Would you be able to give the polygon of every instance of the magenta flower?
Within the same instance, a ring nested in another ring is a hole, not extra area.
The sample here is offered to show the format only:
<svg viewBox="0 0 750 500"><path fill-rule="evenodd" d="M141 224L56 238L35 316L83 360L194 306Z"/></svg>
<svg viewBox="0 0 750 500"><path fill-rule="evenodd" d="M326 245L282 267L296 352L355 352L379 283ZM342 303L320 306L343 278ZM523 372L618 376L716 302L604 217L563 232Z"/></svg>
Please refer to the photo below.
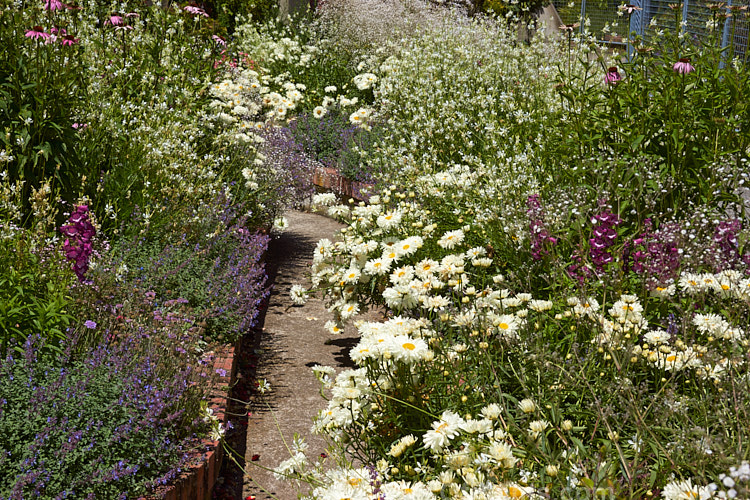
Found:
<svg viewBox="0 0 750 500"><path fill-rule="evenodd" d="M674 64L673 69L676 73L683 74L689 74L696 69L690 64L690 58L680 58L679 61Z"/></svg>
<svg viewBox="0 0 750 500"><path fill-rule="evenodd" d="M618 234L615 228L622 222L618 215L606 210L592 218L592 223L597 224L592 228L593 237L589 239L591 258L598 272L603 272L606 266L614 261L613 257L609 250L615 243L618 237Z"/></svg>
<svg viewBox="0 0 750 500"><path fill-rule="evenodd" d="M124 18L118 15L112 15L105 21L105 25L110 24L113 26L122 26L124 23Z"/></svg>
<svg viewBox="0 0 750 500"><path fill-rule="evenodd" d="M547 230L544 223L544 213L539 194L535 194L527 197L527 214L529 218L530 224L529 228L531 233L531 246L532 256L534 260L539 260L550 253L550 249L557 244L557 238L553 237Z"/></svg>
<svg viewBox="0 0 750 500"><path fill-rule="evenodd" d="M615 66L608 68L607 72L605 75L605 82L610 85L613 85L622 80L622 77L618 70L619 69Z"/></svg>
<svg viewBox="0 0 750 500"><path fill-rule="evenodd" d="M207 13L202 9L196 6L190 5L187 6L183 9L190 14L199 16L208 17L209 17Z"/></svg>
<svg viewBox="0 0 750 500"><path fill-rule="evenodd" d="M61 227L60 230L66 238L63 245L63 251L67 259L72 262L73 271L81 282L85 282L85 274L88 269L89 258L93 252L92 240L96 234L96 230L91 222L89 218L89 210L87 205L75 206L74 212L70 216L67 224Z"/></svg>
<svg viewBox="0 0 750 500"><path fill-rule="evenodd" d="M71 46L77 44L80 40L76 38L72 35L66 35L62 38L61 43L64 46Z"/></svg>
<svg viewBox="0 0 750 500"><path fill-rule="evenodd" d="M39 39L46 39L52 36L48 33L44 32L44 28L41 26L35 26L31 29L25 32L25 36L36 40Z"/></svg>
<svg viewBox="0 0 750 500"><path fill-rule="evenodd" d="M44 0L45 8L46 9L52 11L61 10L67 7L63 4L60 0Z"/></svg>

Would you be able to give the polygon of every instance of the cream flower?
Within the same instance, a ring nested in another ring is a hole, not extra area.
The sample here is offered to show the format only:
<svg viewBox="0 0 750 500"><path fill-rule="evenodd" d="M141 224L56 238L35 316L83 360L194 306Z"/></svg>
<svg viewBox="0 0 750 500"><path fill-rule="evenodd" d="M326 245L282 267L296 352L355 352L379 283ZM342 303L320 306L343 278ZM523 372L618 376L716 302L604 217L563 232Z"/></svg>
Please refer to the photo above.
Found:
<svg viewBox="0 0 750 500"><path fill-rule="evenodd" d="M460 229L452 231L446 232L440 239L438 242L439 246L446 249L453 249L463 241L465 237L464 232Z"/></svg>
<svg viewBox="0 0 750 500"><path fill-rule="evenodd" d="M449 442L459 434L460 426L463 422L462 418L449 410L445 410L441 416L440 420L432 423L432 429L423 435L423 440L426 446L433 451L438 452L442 450Z"/></svg>

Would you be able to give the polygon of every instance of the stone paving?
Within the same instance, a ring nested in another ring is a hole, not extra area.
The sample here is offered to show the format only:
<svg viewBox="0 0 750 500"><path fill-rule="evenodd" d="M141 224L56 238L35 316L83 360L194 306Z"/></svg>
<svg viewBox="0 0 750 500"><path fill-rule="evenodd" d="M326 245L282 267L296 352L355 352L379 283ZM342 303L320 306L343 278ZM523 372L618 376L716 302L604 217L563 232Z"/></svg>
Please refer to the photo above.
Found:
<svg viewBox="0 0 750 500"><path fill-rule="evenodd" d="M262 332L255 340L254 345L257 366L253 375L258 380L266 379L270 384L271 391L263 395L254 393L250 403L245 454L246 463L242 498L292 500L297 498L299 492L291 481L277 481L265 468L273 468L290 456L287 446L291 447L294 433L301 434L309 445L308 456L314 458L325 452L326 444L321 437L310 434L312 419L327 404L320 394L320 385L310 368L317 364L333 366L339 369L352 366L347 353L359 340L353 327L348 327L343 334L333 336L324 329L324 324L332 317L319 298L312 298L303 306L294 306L289 296L290 287L295 284L309 285L310 266L315 245L322 238L334 239L336 233L342 226L327 217L305 212L291 211L285 214L290 225L283 235L272 243L269 253L269 265L276 268L274 284Z"/></svg>

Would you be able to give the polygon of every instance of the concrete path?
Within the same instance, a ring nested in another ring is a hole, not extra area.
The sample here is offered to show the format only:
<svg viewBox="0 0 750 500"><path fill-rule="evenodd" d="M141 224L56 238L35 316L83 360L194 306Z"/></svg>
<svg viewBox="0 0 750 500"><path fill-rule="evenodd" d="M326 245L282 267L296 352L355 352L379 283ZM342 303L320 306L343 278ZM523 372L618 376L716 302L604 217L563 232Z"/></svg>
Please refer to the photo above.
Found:
<svg viewBox="0 0 750 500"><path fill-rule="evenodd" d="M324 330L324 325L331 317L320 299L311 299L303 306L293 306L289 296L290 287L295 284L309 285L310 266L315 245L322 238L332 239L341 226L329 218L305 212L291 211L285 214L290 225L283 235L272 243L269 252L269 267L276 268L275 280L262 332L255 341L256 366L254 376L256 380L266 379L270 384L270 393L251 395L247 432L245 477L242 498L292 500L298 497L297 487L290 481L278 481L262 467L273 468L290 456L283 440L291 447L294 433L302 434L309 445L308 456L312 459L325 451L325 443L322 438L310 434L312 419L327 404L320 396L320 385L310 368L317 364L333 366L339 370L345 366L352 366L347 354L359 339L351 326L341 335L333 336Z"/></svg>

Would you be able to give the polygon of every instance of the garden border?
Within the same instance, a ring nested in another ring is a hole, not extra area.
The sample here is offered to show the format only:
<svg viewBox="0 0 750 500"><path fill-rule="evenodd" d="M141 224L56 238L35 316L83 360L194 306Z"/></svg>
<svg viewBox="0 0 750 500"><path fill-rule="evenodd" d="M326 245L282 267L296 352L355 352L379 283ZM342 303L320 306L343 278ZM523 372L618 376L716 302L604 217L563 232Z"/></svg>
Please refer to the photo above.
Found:
<svg viewBox="0 0 750 500"><path fill-rule="evenodd" d="M159 498L166 500L209 500L219 477L224 455L224 451L220 441L205 439L200 443L208 449L203 452L195 452L196 463L174 480L163 488L146 497L142 497L138 500L148 500ZM228 404L229 390L236 379L238 364L235 353L239 352L240 339L232 346L220 346L212 368L219 378L213 397L209 400L209 407L222 424L226 426L226 409ZM226 372L225 376L218 375L222 370Z"/></svg>
<svg viewBox="0 0 750 500"><path fill-rule="evenodd" d="M225 454L220 442L206 439L201 443L208 448L206 452L196 453L198 462L162 490L148 497L143 497L139 500L162 498L166 500L206 500L210 499L220 473ZM227 376L220 377L215 396L210 399L209 406L220 421L226 425L226 412L230 388L235 381L238 364L235 354L240 352L240 338L235 345L222 348L214 360L213 370L217 373L225 371ZM369 196L366 191L375 185L350 180L345 177L335 168L318 167L313 171L312 182L317 187L330 190L340 195L350 197L358 201L369 201Z"/></svg>

